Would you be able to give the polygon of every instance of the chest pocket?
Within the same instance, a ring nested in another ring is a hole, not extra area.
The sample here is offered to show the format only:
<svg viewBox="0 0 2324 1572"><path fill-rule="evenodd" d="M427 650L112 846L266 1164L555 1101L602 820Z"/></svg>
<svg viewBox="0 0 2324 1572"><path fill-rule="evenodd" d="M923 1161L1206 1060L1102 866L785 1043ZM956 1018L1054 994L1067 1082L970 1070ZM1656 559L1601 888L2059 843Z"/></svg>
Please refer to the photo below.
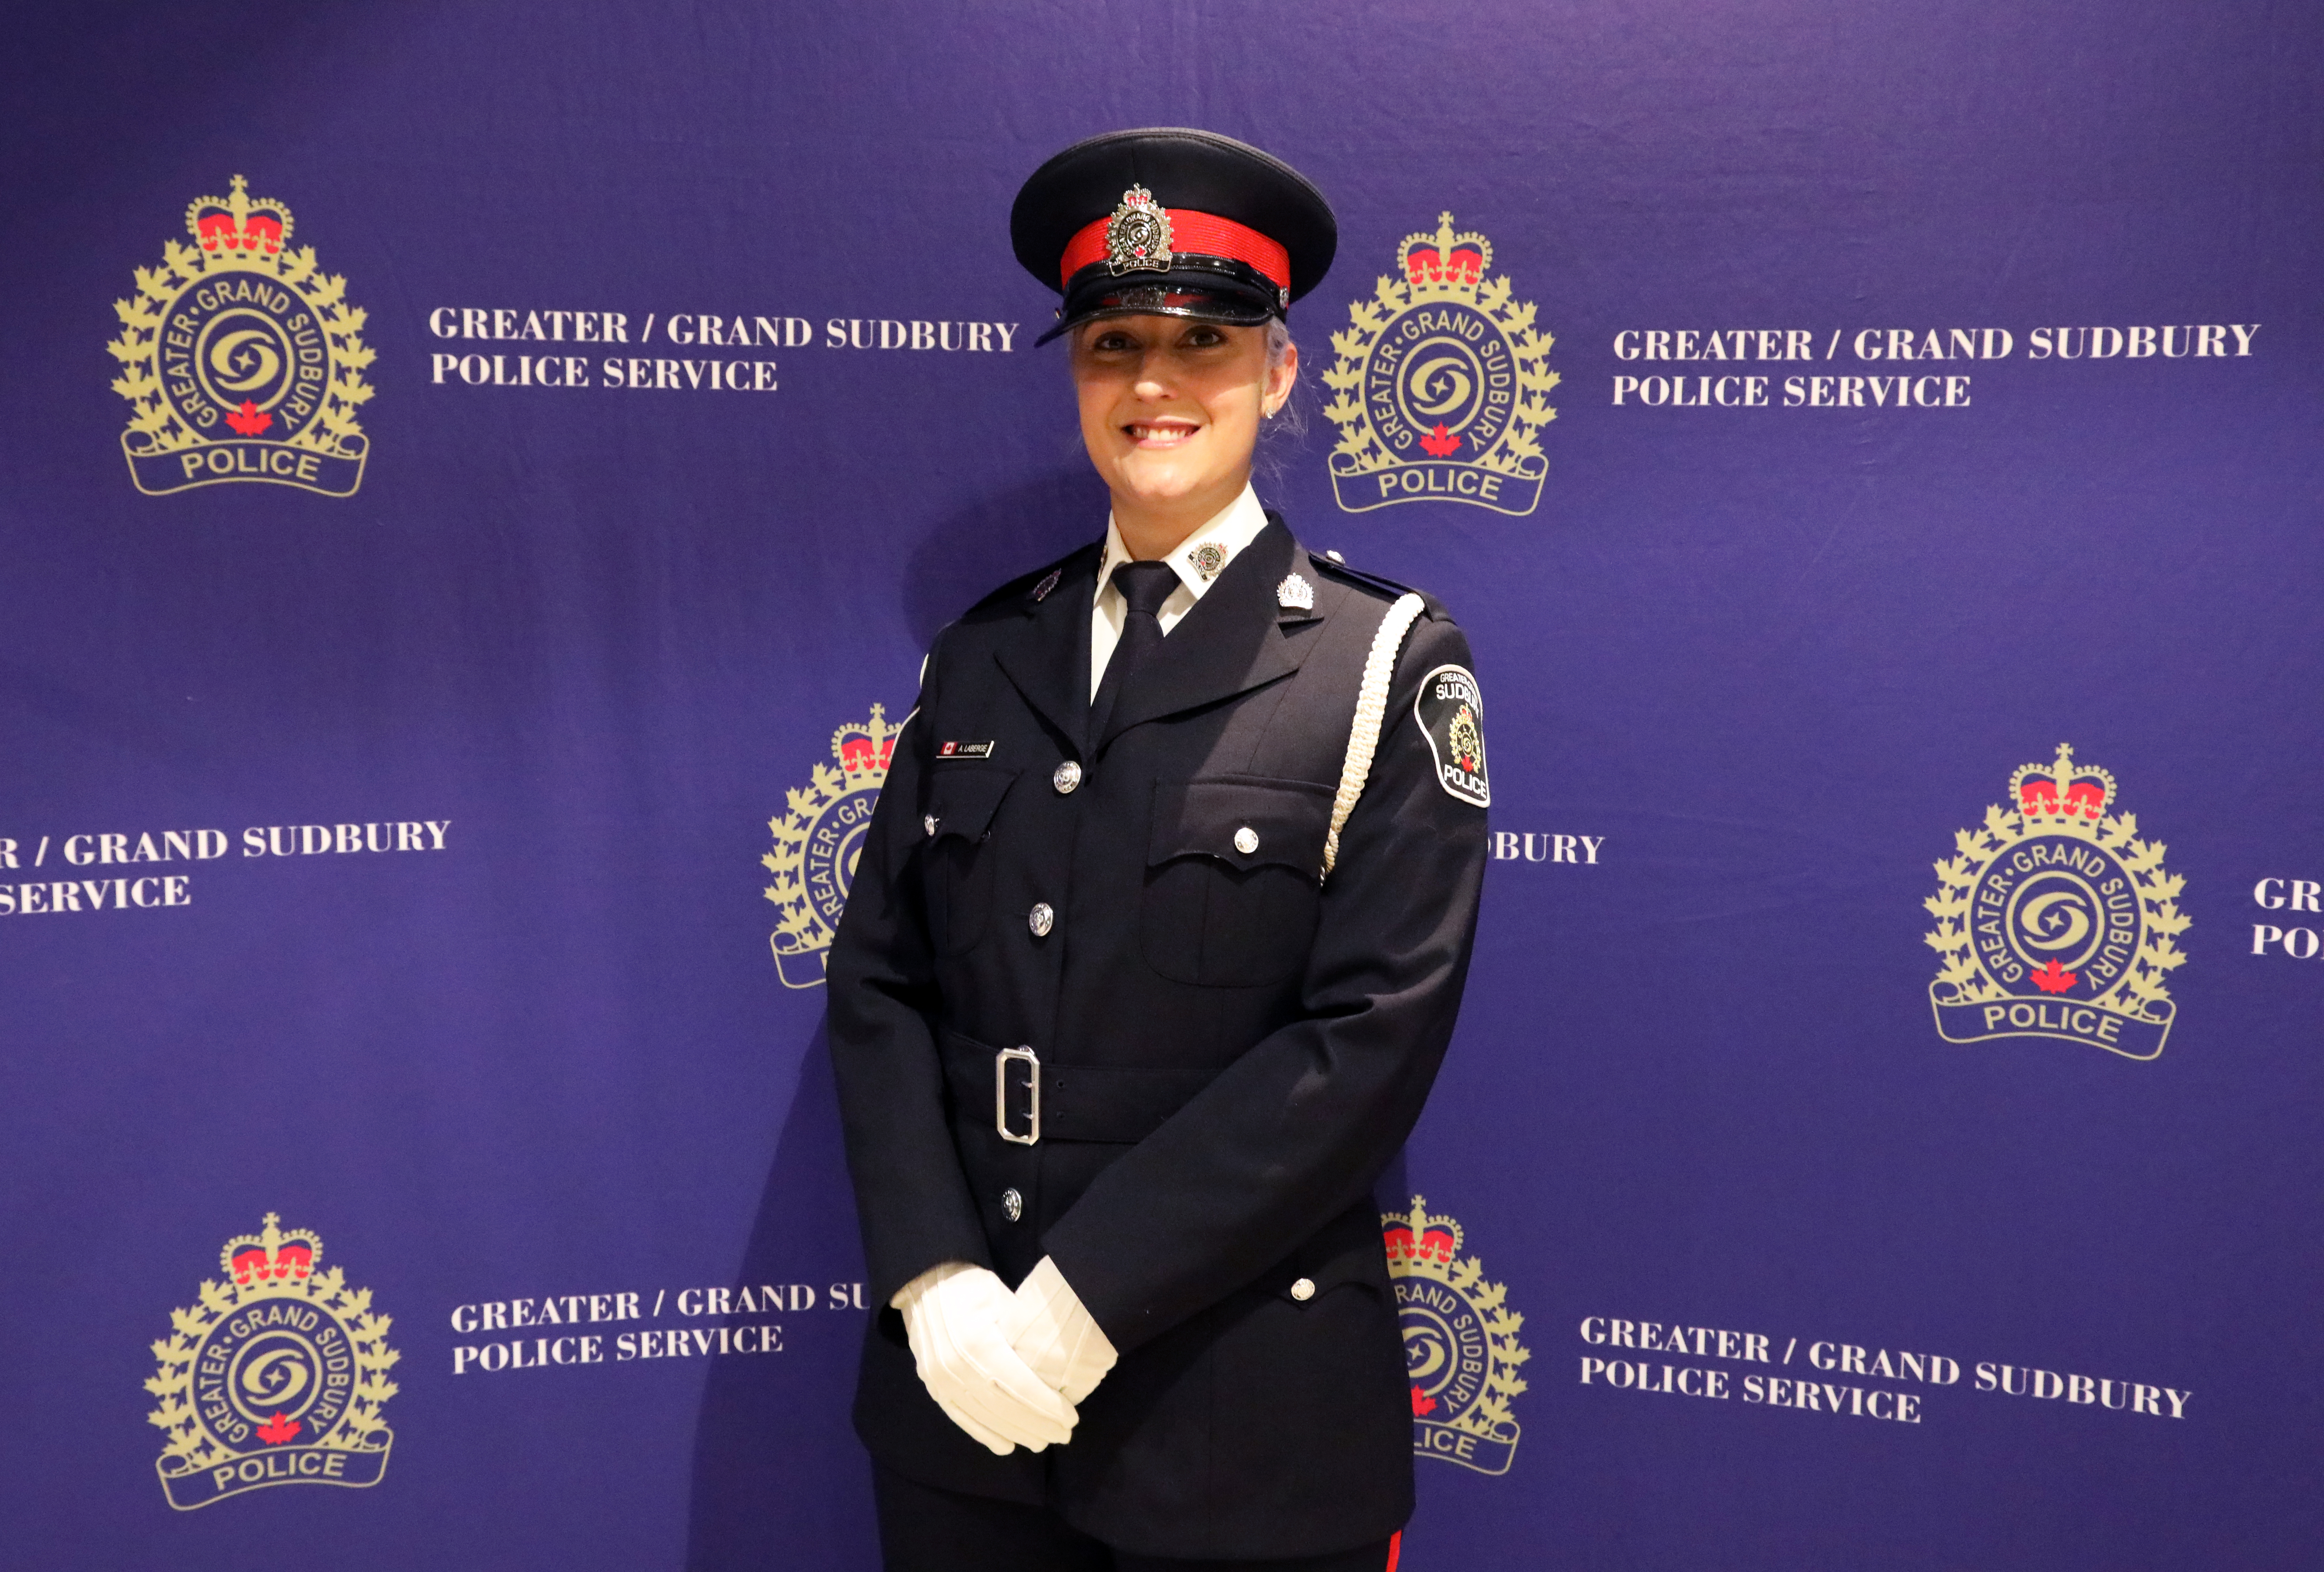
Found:
<svg viewBox="0 0 2324 1572"><path fill-rule="evenodd" d="M1019 771L989 766L941 763L934 767L922 823L926 844L922 863L932 947L939 956L958 956L982 939L994 898L996 853L989 843L997 811Z"/></svg>
<svg viewBox="0 0 2324 1572"><path fill-rule="evenodd" d="M1319 875L1333 795L1331 787L1303 781L1231 776L1156 783L1140 919L1140 948L1148 966L1172 980L1218 987L1277 984L1301 970L1310 949L1319 913Z"/></svg>

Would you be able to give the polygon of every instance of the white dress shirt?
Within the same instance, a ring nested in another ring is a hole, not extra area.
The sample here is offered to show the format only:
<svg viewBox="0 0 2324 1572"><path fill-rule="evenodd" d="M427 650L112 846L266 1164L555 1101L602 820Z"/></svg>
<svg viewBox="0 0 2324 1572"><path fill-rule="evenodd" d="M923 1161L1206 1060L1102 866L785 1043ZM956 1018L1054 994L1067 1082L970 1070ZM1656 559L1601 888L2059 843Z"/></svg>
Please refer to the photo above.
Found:
<svg viewBox="0 0 2324 1572"><path fill-rule="evenodd" d="M1248 482L1234 502L1177 546L1167 559L1180 580L1156 615L1166 637L1204 594L1223 568L1267 526L1266 513ZM1091 696L1093 701L1107 665L1120 640L1127 612L1126 600L1111 580L1116 566L1133 560L1110 513L1105 548L1098 569L1098 587L1092 610ZM1204 546L1215 547L1221 555L1207 574L1197 564Z"/></svg>

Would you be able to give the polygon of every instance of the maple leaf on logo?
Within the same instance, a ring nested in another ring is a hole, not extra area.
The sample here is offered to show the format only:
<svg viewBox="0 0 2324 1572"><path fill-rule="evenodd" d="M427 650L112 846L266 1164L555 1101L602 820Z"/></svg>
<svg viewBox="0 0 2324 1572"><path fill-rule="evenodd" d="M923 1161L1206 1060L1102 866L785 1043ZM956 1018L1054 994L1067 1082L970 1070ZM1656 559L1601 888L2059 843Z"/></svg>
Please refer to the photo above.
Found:
<svg viewBox="0 0 2324 1572"><path fill-rule="evenodd" d="M1420 438L1420 446L1433 457L1443 458L1447 457L1458 448L1462 439L1458 435L1451 433L1443 423L1439 422L1433 430Z"/></svg>
<svg viewBox="0 0 2324 1572"><path fill-rule="evenodd" d="M2037 987L2048 994L2062 994L2070 988L2077 980L2077 974L2063 970L2056 958L2052 957L2045 967L2031 971L2029 976Z"/></svg>
<svg viewBox="0 0 2324 1572"><path fill-rule="evenodd" d="M257 410L254 402L246 399L238 410L226 412L226 422L236 432L245 437L256 437L272 424L272 415Z"/></svg>
<svg viewBox="0 0 2324 1572"><path fill-rule="evenodd" d="M1410 1388L1412 1410L1415 1417L1422 1417L1434 1410L1437 1404L1435 1400L1425 1394L1416 1384Z"/></svg>
<svg viewBox="0 0 2324 1572"><path fill-rule="evenodd" d="M288 1441L302 1429L299 1421L289 1419L278 1410L268 1424L256 1428L255 1434L271 1445L279 1445Z"/></svg>

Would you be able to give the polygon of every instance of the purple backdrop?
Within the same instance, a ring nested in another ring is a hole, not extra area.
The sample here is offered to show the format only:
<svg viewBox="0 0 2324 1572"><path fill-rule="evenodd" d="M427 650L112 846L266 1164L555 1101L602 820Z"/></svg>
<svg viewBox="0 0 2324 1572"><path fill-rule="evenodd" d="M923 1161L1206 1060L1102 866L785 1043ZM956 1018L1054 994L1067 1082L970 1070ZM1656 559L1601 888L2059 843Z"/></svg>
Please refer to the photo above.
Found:
<svg viewBox="0 0 2324 1572"><path fill-rule="evenodd" d="M1295 314L1309 425L1261 484L1308 544L1440 593L1471 633L1489 713L1499 845L1464 1022L1420 1133L1379 1195L1403 1225L1422 1490L1406 1567L2084 1569L2299 1567L2317 1544L2319 811L2318 20L2280 6L1762 4L1748 5L737 6L59 7L13 28L1 409L0 1209L29 1266L0 1323L12 1435L0 1497L23 1565L245 1567L255 1545L347 1567L872 1567L867 1466L846 1425L861 1273L820 1038L820 951L860 813L932 632L988 587L1102 529L1041 289L1010 262L1003 216L1022 175L1069 139L1127 124L1199 124L1257 141L1314 177L1342 214L1340 263Z"/></svg>

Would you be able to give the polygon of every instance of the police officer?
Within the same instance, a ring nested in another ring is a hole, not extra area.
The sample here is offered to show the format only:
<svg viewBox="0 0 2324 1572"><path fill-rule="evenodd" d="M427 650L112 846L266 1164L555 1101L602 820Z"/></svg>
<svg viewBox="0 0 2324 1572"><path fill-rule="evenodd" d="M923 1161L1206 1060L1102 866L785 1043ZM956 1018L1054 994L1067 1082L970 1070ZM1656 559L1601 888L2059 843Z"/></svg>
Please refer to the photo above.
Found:
<svg viewBox="0 0 2324 1572"><path fill-rule="evenodd" d="M1403 1143L1434 1080L1464 986L1486 846L1482 712L1465 638L1435 601L1309 554L1249 487L1255 438L1289 395L1298 365L1284 319L1332 261L1336 221L1320 192L1279 160L1220 134L1167 129L1114 133L1066 148L1028 180L1010 216L1017 257L1062 298L1084 444L1112 496L1104 538L991 594L938 635L878 805L830 957L830 1039L877 1315L864 1345L854 1419L872 1454L886 1565L899 1572L1242 1567L1381 1572L1412 1506L1409 1386L1371 1187Z"/></svg>

